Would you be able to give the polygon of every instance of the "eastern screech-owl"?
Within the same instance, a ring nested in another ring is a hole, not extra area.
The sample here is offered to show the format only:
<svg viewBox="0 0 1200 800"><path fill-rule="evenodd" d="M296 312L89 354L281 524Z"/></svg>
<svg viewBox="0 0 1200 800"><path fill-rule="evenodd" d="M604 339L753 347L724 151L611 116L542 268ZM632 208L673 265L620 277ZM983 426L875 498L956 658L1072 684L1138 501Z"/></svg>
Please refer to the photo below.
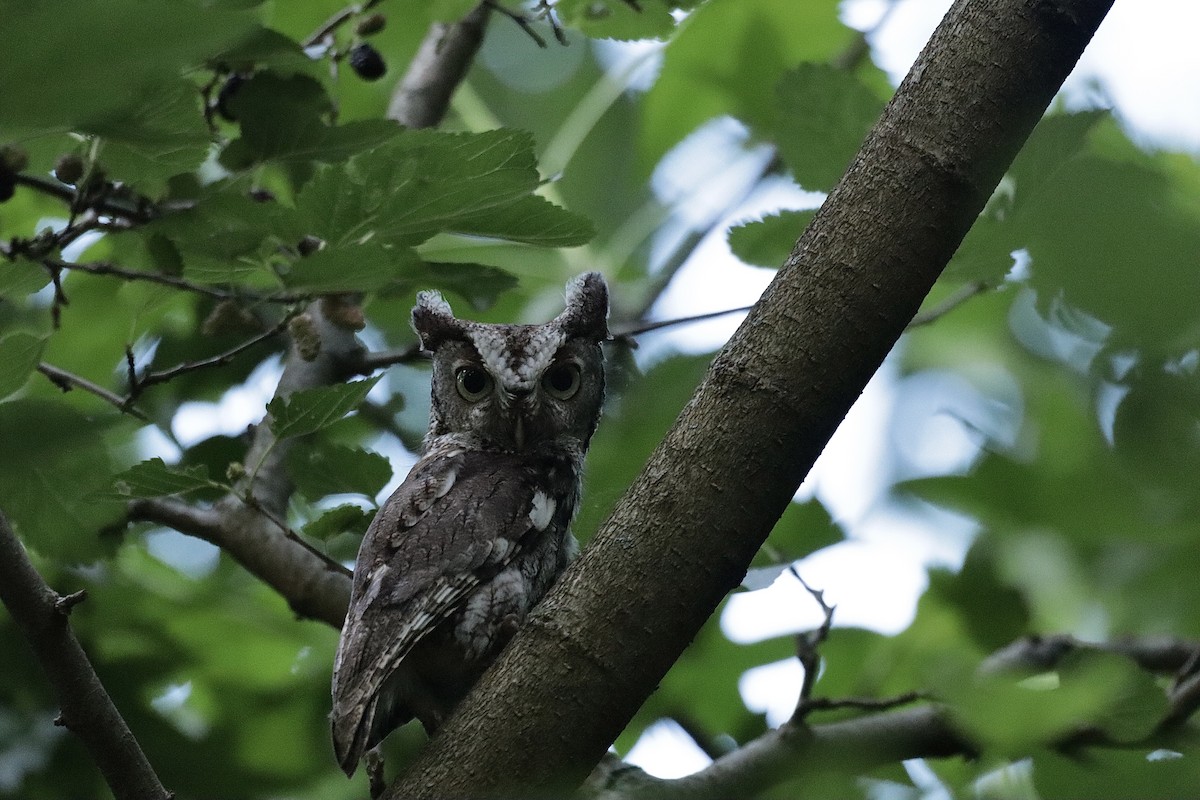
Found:
<svg viewBox="0 0 1200 800"><path fill-rule="evenodd" d="M358 553L349 608L334 663L332 729L337 760L352 775L363 753L414 716L432 733L463 697L568 564L578 547L568 528L576 510L583 458L599 417L605 389L600 342L607 338L608 289L600 273L586 273L567 285L565 311L543 325L495 325L459 320L438 293L421 293L413 310L413 326L433 361L431 419L421 458L372 521Z"/></svg>

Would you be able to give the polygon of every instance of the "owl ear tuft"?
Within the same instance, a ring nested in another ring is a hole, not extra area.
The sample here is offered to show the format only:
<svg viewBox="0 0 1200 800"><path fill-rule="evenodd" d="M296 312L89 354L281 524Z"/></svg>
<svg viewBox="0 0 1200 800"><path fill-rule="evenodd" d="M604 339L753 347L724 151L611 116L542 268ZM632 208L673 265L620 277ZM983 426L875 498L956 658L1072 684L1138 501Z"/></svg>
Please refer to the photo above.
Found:
<svg viewBox="0 0 1200 800"><path fill-rule="evenodd" d="M427 351L434 351L447 339L461 339L464 335L464 323L455 317L448 302L437 291L424 291L418 293L415 306L412 311L412 327L419 336L422 348Z"/></svg>
<svg viewBox="0 0 1200 800"><path fill-rule="evenodd" d="M603 276L598 272L588 272L577 277L566 285L566 309L554 320L566 333L569 337L585 337L597 342L609 339L607 320L609 308L607 285Z"/></svg>

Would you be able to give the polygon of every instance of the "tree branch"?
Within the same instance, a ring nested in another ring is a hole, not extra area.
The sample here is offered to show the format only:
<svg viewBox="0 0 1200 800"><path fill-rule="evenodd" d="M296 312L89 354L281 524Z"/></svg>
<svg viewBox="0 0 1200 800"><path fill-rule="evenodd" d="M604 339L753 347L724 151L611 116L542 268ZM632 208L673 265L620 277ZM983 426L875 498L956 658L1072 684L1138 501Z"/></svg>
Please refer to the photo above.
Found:
<svg viewBox="0 0 1200 800"><path fill-rule="evenodd" d="M65 392L77 387L100 398L113 405L121 411L135 417L144 422L150 421L142 412L130 405L129 398L120 396L89 380L45 362L39 362L36 369L44 375L53 383Z"/></svg>
<svg viewBox="0 0 1200 800"><path fill-rule="evenodd" d="M127 725L99 680L67 621L71 607L83 597L77 593L63 598L49 588L33 566L4 515L0 512L0 598L33 650L53 690L60 707L62 724L78 736L103 775L114 796L120 800L168 800L173 796L165 790Z"/></svg>
<svg viewBox="0 0 1200 800"><path fill-rule="evenodd" d="M126 402L132 402L146 389L154 385L167 382L189 372L227 364L244 352L282 333L296 314L288 313L276 325L216 355L207 358L181 363L169 368L150 372L141 376L131 373L130 388Z"/></svg>
<svg viewBox="0 0 1200 800"><path fill-rule="evenodd" d="M348 605L350 582L345 570L295 537L279 520L284 517L293 488L286 471L286 459L296 439L276 439L267 417L256 426L244 462L253 471L235 483L234 492L206 510L171 497L131 501L128 508L130 520L155 522L215 543L257 577L279 592L300 617L319 619L340 628ZM303 389L333 384L355 374L364 349L352 330L333 323L323 314L321 302L311 304L306 312L320 341L319 353L309 361L301 357L292 343L275 396L284 396Z"/></svg>
<svg viewBox="0 0 1200 800"><path fill-rule="evenodd" d="M1112 0L956 0L852 163L744 323L714 361L706 379L585 553L579 558L388 795L407 798L563 795L587 775L729 590L738 585L755 554L831 435L913 316L1108 10ZM529 748L529 741L554 741L554 748Z"/></svg>
<svg viewBox="0 0 1200 800"><path fill-rule="evenodd" d="M490 11L487 3L482 3L459 22L451 24L436 23L431 26L409 68L395 92L389 105L387 116L410 128L435 127L445 115L454 91L464 78L482 42Z"/></svg>
<svg viewBox="0 0 1200 800"><path fill-rule="evenodd" d="M954 727L945 709L935 702L897 712L890 709L921 699L915 692L890 699L813 699L807 711L853 708L876 712L854 719L810 726L795 716L791 721L714 760L711 765L688 776L672 780L658 779L616 759L589 777L586 795L590 800L716 800L728 797L751 797L784 781L794 781L815 773L839 771L853 774L909 759L976 755L976 747ZM1070 652L1086 650L1116 653L1131 658L1147 671L1169 673L1187 669L1200 643L1175 639L1133 638L1101 643L1087 643L1065 636L1024 638L996 652L981 664L979 672L1052 669ZM1192 673L1170 692L1170 709L1147 741L1158 741L1159 736L1189 719L1200 704L1200 677ZM1131 742L1115 742L1093 728L1084 728L1063 739L1045 742L1045 746L1070 749L1081 745L1127 747Z"/></svg>

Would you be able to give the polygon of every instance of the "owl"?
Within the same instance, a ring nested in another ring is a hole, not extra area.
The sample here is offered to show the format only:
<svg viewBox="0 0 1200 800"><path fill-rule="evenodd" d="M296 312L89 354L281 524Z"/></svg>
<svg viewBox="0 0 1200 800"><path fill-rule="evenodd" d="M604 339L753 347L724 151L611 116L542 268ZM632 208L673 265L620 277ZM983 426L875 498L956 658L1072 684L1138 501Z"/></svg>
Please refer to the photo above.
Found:
<svg viewBox="0 0 1200 800"><path fill-rule="evenodd" d="M478 679L575 555L577 544L568 530L578 504L582 463L599 418L605 389L601 341L607 339L608 290L600 273L586 273L567 285L565 310L549 323L538 325L496 325L460 320L438 293L421 292L412 313L413 326L433 360L430 425L419 461L375 516L364 537L356 560L350 604L334 661L332 731L337 761L352 776L362 755L395 728L416 717L431 734Z"/></svg>

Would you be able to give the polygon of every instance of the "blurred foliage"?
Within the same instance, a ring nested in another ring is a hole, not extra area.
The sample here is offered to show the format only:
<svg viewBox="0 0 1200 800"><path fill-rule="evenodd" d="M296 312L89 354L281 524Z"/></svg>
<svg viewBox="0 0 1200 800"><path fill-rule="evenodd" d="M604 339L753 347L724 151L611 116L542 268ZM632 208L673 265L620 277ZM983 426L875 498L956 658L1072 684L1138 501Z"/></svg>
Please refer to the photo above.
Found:
<svg viewBox="0 0 1200 800"><path fill-rule="evenodd" d="M245 454L245 436L189 430L184 404L219 402L255 374L276 375L284 344L270 337L217 368L197 369L138 393L144 422L79 389L64 393L36 369L44 361L123 397L131 377L218 355L285 319L289 293L361 292L371 347L411 347L408 313L416 289L437 288L484 321L541 321L556 312L564 279L586 267L604 270L613 285L615 324L654 301L679 213L653 194L645 178L703 123L727 115L745 127L747 146L768 145L798 187L827 191L839 177L891 90L869 59L842 64L859 36L840 22L836 0L644 0L641 15L621 0L557 3L571 46L559 46L542 20L546 49L499 16L442 132L406 131L383 119L390 93L430 22L460 17L471 0L392 0L378 6L389 22L369 39L389 66L385 81L360 81L340 58L359 40L352 23L334 31L330 48L300 46L341 4L330 0L188 2L0 0L1 185L18 172L53 192L20 183L0 208L0 238L14 253L0 263L0 505L57 591L89 590L71 622L166 785L181 798L364 797L364 775L346 783L331 759L326 718L335 630L293 617L284 601L210 546L145 526L122 529L122 498L174 495L211 503ZM934 291L929 308L972 284L986 291L904 338L893 360L901 376L956 375L979 413L957 420L977 444L960 470L924 472L891 440L887 504L954 509L981 530L961 566L934 568L912 625L896 636L836 627L824 647L818 695L884 697L919 688L936 694L980 744L980 759L932 765L949 791L993 797L1171 797L1200 780L1200 752L1188 744L1095 751L1085 763L1042 745L1083 724L1137 743L1163 710L1161 686L1116 657L1075 659L1041 682L978 680L977 665L993 650L1029 632L1200 637L1200 482L1200 168L1189 156L1139 149L1109 112L1056 110L1041 123ZM395 366L385 378L306 392L274 405L276 433L311 437L287 462L296 488L288 521L317 547L348 561L385 486L400 478L377 450L418 443L428 399L422 368ZM609 347L612 394L588 462L578 535L590 538L693 392L710 355L638 356L619 342ZM0 798L104 797L107 791L76 740L51 724L54 701L6 614L0 618ZM787 636L747 645L733 643L713 618L616 744L624 752L653 721L673 717L715 750L749 740L767 727L737 692L745 670L795 655ZM848 535L817 499L792 506L755 562L745 588L763 587L793 562ZM745 263L781 265L812 212L785 211L732 229L728 243ZM96 192L123 209L174 209L128 230L98 227L68 247L55 237ZM883 785L917 797L907 773L893 766L870 775L806 779L806 797L859 797ZM201 292L69 268L98 262L194 284ZM399 753L420 746L421 734L408 729L388 742ZM65 261L58 299L43 262ZM82 174L54 173L65 155L78 160ZM604 40L658 40L623 52ZM657 62L647 89L632 67Z"/></svg>

